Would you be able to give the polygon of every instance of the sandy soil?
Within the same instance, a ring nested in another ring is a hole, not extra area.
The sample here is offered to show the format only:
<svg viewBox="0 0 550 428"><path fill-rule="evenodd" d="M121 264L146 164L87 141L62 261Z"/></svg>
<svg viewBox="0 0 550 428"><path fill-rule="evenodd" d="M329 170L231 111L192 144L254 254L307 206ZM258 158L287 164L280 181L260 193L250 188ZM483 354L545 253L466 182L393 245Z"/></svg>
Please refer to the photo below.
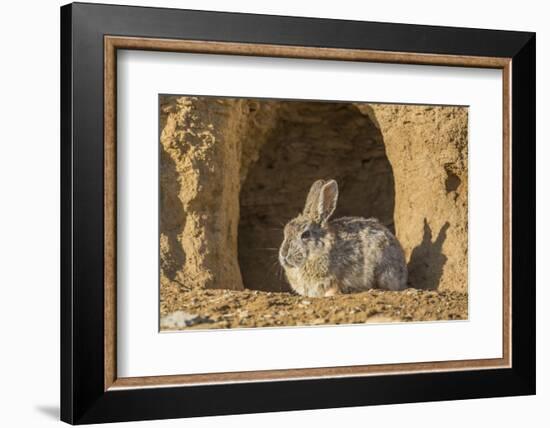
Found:
<svg viewBox="0 0 550 428"><path fill-rule="evenodd" d="M398 322L427 321L468 319L468 297L466 293L451 291L429 291L410 289L400 292L373 290L361 293L323 298L310 298L287 293L268 292L248 290L241 291L196 289L192 290L181 290L174 282L163 286L161 305L161 330L230 328L265 327L353 323Z"/></svg>

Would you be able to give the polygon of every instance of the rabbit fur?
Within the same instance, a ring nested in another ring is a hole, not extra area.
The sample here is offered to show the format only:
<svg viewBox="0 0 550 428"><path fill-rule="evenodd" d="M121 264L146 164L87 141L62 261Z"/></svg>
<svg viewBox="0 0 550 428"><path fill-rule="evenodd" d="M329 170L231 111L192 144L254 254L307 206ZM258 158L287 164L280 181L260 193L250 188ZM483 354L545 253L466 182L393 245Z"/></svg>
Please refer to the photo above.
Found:
<svg viewBox="0 0 550 428"><path fill-rule="evenodd" d="M292 288L298 294L311 297L325 297L343 293L351 293L364 291L374 288L396 291L405 289L407 285L407 269L404 254L400 244L394 235L375 218L347 217L330 220L336 207L338 196L338 186L336 180L318 180L313 183L308 194L303 212L287 223L284 229L284 239L279 250L279 261Z"/></svg>

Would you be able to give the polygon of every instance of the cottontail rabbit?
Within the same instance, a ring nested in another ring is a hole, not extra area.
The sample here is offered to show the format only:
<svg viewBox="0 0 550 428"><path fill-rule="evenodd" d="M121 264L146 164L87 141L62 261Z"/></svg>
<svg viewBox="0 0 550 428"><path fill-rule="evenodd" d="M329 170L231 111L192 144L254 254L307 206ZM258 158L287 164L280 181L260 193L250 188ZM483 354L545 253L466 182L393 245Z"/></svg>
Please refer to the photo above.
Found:
<svg viewBox="0 0 550 428"><path fill-rule="evenodd" d="M335 294L359 292L374 288L390 290L402 290L406 288L407 280L407 269L403 251L398 241L392 233L375 218L344 217L329 221L336 207L338 195L338 186L335 180L317 180L311 187L302 213L287 223L284 229L284 239L279 250L279 261L293 290L301 295L313 297L331 296Z"/></svg>

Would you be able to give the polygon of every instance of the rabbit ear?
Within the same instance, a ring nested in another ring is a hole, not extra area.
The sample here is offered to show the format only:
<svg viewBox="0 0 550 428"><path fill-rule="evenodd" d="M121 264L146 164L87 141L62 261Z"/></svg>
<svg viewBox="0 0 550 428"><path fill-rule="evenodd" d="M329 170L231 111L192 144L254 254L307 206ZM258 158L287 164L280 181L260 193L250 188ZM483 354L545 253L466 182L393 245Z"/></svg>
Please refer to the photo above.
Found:
<svg viewBox="0 0 550 428"><path fill-rule="evenodd" d="M319 193L317 213L317 219L321 224L326 223L333 213L336 207L337 202L338 198L338 186L336 180L328 180L322 187Z"/></svg>
<svg viewBox="0 0 550 428"><path fill-rule="evenodd" d="M313 219L317 216L319 195L321 189L326 181L321 179L314 182L311 187L308 194L303 212L305 216Z"/></svg>

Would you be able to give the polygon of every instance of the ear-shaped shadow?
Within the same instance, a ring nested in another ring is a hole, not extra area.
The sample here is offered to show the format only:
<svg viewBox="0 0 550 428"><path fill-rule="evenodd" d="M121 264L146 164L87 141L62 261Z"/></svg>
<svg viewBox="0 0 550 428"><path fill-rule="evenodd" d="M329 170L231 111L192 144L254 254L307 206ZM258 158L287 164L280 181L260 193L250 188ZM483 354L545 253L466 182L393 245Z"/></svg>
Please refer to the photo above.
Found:
<svg viewBox="0 0 550 428"><path fill-rule="evenodd" d="M408 265L409 277L410 284L413 288L434 290L438 288L439 284L447 258L442 252L442 247L446 237L447 231L450 226L449 222L445 223L440 230L435 241L432 242L432 231L425 217L424 222L424 229L422 242L413 249Z"/></svg>

